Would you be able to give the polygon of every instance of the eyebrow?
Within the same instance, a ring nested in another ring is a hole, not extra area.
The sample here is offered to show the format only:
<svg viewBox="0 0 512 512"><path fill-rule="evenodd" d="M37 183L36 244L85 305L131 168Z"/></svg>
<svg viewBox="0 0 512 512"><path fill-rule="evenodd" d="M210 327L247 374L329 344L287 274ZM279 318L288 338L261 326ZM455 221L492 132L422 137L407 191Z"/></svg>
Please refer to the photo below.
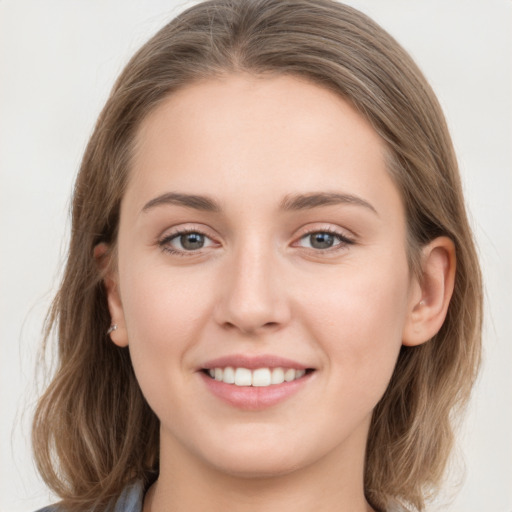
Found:
<svg viewBox="0 0 512 512"><path fill-rule="evenodd" d="M220 212L221 209L218 203L213 199L206 196L170 192L161 195L147 202L142 209L142 212L146 212L157 206L166 205L177 205L202 211L213 212Z"/></svg>
<svg viewBox="0 0 512 512"><path fill-rule="evenodd" d="M349 204L363 207L378 215L377 210L367 201L355 195L349 194L330 192L316 192L318 193L298 194L288 195L280 202L280 209L284 211L297 211L310 209L327 206L342 204ZM169 192L156 197L144 205L141 212L146 212L158 206L167 205L176 205L207 212L221 212L221 208L218 202L208 196L191 194Z"/></svg>
<svg viewBox="0 0 512 512"><path fill-rule="evenodd" d="M318 192L320 193L299 194L289 195L285 197L280 206L283 211L296 211L326 206L342 204L349 204L363 207L370 210L378 216L378 213L372 204L360 197L350 194L330 192Z"/></svg>

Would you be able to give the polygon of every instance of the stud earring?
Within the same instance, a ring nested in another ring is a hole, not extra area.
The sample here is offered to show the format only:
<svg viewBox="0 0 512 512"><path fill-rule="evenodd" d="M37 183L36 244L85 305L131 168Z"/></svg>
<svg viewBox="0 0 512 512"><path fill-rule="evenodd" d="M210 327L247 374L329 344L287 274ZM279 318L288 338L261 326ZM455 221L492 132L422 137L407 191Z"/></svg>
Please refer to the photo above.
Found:
<svg viewBox="0 0 512 512"><path fill-rule="evenodd" d="M419 305L419 306L423 306L425 305L425 301L424 300L420 300Z"/></svg>
<svg viewBox="0 0 512 512"><path fill-rule="evenodd" d="M108 335L117 330L118 327L117 324L112 324L107 331L106 335L107 334Z"/></svg>

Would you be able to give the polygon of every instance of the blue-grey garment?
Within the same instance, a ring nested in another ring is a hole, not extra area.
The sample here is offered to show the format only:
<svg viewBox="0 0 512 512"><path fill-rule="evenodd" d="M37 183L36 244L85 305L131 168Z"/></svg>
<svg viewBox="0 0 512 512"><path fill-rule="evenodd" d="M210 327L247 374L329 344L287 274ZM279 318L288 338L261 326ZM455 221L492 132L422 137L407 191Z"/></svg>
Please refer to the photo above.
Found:
<svg viewBox="0 0 512 512"><path fill-rule="evenodd" d="M142 508L144 495L144 486L142 481L138 481L133 484L125 488L114 505L101 512L142 512ZM35 512L67 512L63 508L58 505L51 505L53 506L46 507ZM94 512L100 512L99 510Z"/></svg>
<svg viewBox="0 0 512 512"><path fill-rule="evenodd" d="M93 511L96 512L142 512L143 501L145 492L143 481L137 481L124 489L117 501L106 509L101 511ZM53 505L36 511L37 512L65 512L67 511L58 505ZM410 512L408 508L403 507L396 502L392 507L387 509L387 512Z"/></svg>

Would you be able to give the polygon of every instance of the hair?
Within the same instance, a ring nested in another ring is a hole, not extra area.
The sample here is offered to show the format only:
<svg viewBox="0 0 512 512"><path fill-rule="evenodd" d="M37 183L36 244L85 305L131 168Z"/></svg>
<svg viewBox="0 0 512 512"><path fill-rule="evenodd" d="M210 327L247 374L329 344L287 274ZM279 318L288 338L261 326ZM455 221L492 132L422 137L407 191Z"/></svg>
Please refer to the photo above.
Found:
<svg viewBox="0 0 512 512"><path fill-rule="evenodd" d="M199 80L234 73L297 76L330 89L351 103L371 124L387 147L389 172L400 192L406 212L410 269L418 273L420 248L438 236L448 236L455 244L457 261L455 287L444 324L436 336L418 347L402 347L388 388L373 413L367 446L364 485L367 500L379 511L398 504L420 512L439 487L453 443L454 420L467 402L480 362L482 307L481 274L465 207L456 159L441 107L426 80L405 50L386 32L363 13L331 0L210 0L189 8L165 26L132 57L114 86L88 143L76 182L72 210L72 232L64 277L48 316L44 347L54 331L58 341L58 361L55 375L37 407L33 427L33 441L37 466L48 486L62 498L62 504L72 512L103 507L120 494L124 486L138 478L147 483L158 473L159 421L145 401L135 377L127 349L113 345L106 334L110 321L102 273L93 255L94 247L103 241L115 252L121 202L128 179L135 138L141 121L174 91Z"/></svg>

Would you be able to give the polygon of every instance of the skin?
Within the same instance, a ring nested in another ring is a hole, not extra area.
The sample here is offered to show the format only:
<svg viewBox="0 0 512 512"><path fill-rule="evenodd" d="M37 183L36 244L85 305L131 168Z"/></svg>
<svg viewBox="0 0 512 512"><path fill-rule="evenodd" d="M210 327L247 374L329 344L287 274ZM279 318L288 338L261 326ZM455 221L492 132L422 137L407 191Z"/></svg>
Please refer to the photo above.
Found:
<svg viewBox="0 0 512 512"><path fill-rule="evenodd" d="M453 243L441 237L423 249L423 274L420 281L409 273L406 255L406 222L401 198L385 167L385 147L373 128L342 97L297 77L257 77L239 74L201 81L172 94L143 121L139 132L130 180L121 207L116 271L106 279L110 313L119 328L110 335L115 344L129 347L136 375L146 399L161 421L161 469L159 478L146 495L144 511L215 511L372 511L364 497L363 478L365 448L372 411L387 387L402 344L415 345L425 342L441 327L452 290L455 261ZM207 389L199 369L207 360L233 354L271 354L292 359L315 370L298 392L274 406L256 411L241 410L218 399ZM220 211L208 211L154 199L170 193L206 195L217 203ZM351 200L295 209L283 208L283 201L315 193L350 195ZM186 251L175 236L183 229L206 234L204 248ZM332 247L324 251L313 246L310 233L334 232ZM105 246L97 247L96 257L105 252Z"/></svg>

